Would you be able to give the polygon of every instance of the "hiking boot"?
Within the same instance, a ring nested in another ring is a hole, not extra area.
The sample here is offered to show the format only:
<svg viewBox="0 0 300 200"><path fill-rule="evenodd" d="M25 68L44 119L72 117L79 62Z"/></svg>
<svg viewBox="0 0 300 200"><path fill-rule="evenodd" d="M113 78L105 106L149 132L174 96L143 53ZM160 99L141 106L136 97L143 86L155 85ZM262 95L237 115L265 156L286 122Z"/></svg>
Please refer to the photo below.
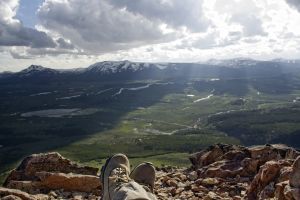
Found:
<svg viewBox="0 0 300 200"><path fill-rule="evenodd" d="M115 191L119 189L122 185L129 182L130 180L129 176L130 170L130 166L128 158L125 155L121 154L117 154L107 159L105 165L102 167L101 172L101 179L103 187L103 195L102 199L105 200L111 200Z"/></svg>
<svg viewBox="0 0 300 200"><path fill-rule="evenodd" d="M153 193L155 178L156 178L156 174L155 169L152 163L144 162L146 163L143 163L134 168L135 169L131 172L130 177L132 179L138 183L147 187L144 189L148 190Z"/></svg>

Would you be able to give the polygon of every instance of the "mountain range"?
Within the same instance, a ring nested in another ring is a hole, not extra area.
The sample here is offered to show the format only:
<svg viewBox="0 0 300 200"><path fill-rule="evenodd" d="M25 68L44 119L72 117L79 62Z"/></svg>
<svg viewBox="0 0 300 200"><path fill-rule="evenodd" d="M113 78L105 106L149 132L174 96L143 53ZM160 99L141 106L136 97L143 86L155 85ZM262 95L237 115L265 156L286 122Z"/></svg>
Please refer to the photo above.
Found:
<svg viewBox="0 0 300 200"><path fill-rule="evenodd" d="M93 64L86 68L82 68L63 70L52 69L37 65L32 65L25 69L16 73L10 72L4 72L0 73L0 82L23 81L33 81L42 82L54 80L86 80L84 79L109 81L124 80L159 79L190 78L245 78L279 76L285 74L300 73L299 60L289 60L279 59L268 61L261 61L243 58L236 58L238 59L222 60L212 60L202 63L152 63L121 61L106 61Z"/></svg>

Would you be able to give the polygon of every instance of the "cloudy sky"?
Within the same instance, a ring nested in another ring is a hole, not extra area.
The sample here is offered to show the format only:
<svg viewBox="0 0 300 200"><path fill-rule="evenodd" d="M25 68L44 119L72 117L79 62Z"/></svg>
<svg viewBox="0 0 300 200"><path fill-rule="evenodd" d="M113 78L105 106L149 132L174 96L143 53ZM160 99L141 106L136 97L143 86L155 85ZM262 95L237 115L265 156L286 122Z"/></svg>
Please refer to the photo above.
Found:
<svg viewBox="0 0 300 200"><path fill-rule="evenodd" d="M107 60L125 60L155 62L194 62L207 60L212 58L221 59L237 57L248 57L256 59L265 59L281 58L300 59L300 0L162 0L26 0L0 0L0 71L17 71L33 64L39 64L47 67L58 68L64 68L85 67L95 62Z"/></svg>

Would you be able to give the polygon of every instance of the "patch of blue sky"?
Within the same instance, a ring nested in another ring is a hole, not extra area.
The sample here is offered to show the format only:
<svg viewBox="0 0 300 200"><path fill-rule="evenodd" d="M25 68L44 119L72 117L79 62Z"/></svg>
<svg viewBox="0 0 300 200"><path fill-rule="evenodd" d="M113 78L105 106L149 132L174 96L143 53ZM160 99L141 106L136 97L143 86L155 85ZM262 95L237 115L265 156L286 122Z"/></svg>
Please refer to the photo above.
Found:
<svg viewBox="0 0 300 200"><path fill-rule="evenodd" d="M39 6L45 1L43 0L20 0L20 3L16 18L17 18L20 20L21 20L25 27L29 27L34 28L38 21L36 13Z"/></svg>

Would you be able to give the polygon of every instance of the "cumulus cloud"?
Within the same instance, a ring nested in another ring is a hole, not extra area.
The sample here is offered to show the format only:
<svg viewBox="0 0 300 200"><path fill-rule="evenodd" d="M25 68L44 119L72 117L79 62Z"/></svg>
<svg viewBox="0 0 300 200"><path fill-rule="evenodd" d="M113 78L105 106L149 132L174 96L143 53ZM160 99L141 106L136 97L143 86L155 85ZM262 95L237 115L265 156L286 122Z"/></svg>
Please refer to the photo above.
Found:
<svg viewBox="0 0 300 200"><path fill-rule="evenodd" d="M251 3L242 3L239 1L233 1L229 3L224 0L219 0L213 3L215 12L216 10L224 20L224 25L220 25L214 16L209 16L207 9L203 7L207 1L203 0L141 0L137 1L127 0L117 1L119 0L91 0L87 1L75 0L45 0L38 10L37 13L39 19L38 30L24 27L20 21L15 19L16 11L18 7L18 0L8 0L6 4L5 13L2 18L6 17L6 27L0 40L0 45L15 46L25 46L32 47L25 50L29 54L36 55L39 53L42 55L72 54L76 53L81 54L91 54L96 55L111 52L117 52L121 50L126 50L147 45L169 43L177 40L181 41L181 44L175 44L179 48L187 48L210 49L228 46L238 42L242 36L250 37L256 35L263 35L264 31L261 21L256 14L257 9L253 1L248 1ZM43 48L45 49L39 51L33 50L31 48ZM245 10L252 14L244 15Z"/></svg>
<svg viewBox="0 0 300 200"><path fill-rule="evenodd" d="M20 47L18 48L13 48L9 50L10 55L15 59L31 59L40 57L41 58L48 56L51 56L56 57L60 55L87 55L83 52L81 52L75 49L69 50L71 49L53 48L36 48Z"/></svg>
<svg viewBox="0 0 300 200"><path fill-rule="evenodd" d="M19 52L13 49L11 49L10 52L11 56L15 59L31 59L34 58L26 53L28 52L25 52L21 53L23 52Z"/></svg>
<svg viewBox="0 0 300 200"><path fill-rule="evenodd" d="M52 48L56 46L56 44L51 37L49 37L46 33L39 31L35 29L24 27L20 20L16 19L15 16L19 5L17 0L8 0L4 1L0 1L0 46L26 46L34 48L41 48L50 47Z"/></svg>
<svg viewBox="0 0 300 200"><path fill-rule="evenodd" d="M83 1L79 0L67 0L63 1L51 0L46 0L40 8L38 14L42 26L51 31L68 39L77 46L91 53L100 53L131 48L147 44L165 42L172 40L175 36L175 30L167 33L163 30L162 21L156 20L151 20L141 14L134 13L127 9L122 7L118 7L109 1L105 0L102 1L96 0Z"/></svg>
<svg viewBox="0 0 300 200"><path fill-rule="evenodd" d="M262 25L262 21L258 17L253 14L248 15L242 14L238 14L234 16L232 21L237 22L243 26L243 31L245 36L252 36L261 35L265 35L267 34L263 28Z"/></svg>
<svg viewBox="0 0 300 200"><path fill-rule="evenodd" d="M120 8L124 8L130 12L140 15L152 20L157 21L164 23L173 28L185 27L191 31L198 32L205 31L209 24L209 20L204 16L203 5L203 0L151 0L137 0L139 1L125 0L120 1L118 0L111 0L112 4Z"/></svg>
<svg viewBox="0 0 300 200"><path fill-rule="evenodd" d="M266 33L263 27L263 23L262 10L257 4L254 0L240 1L233 0L229 2L226 0L217 0L214 6L214 10L220 14L223 18L224 22L228 24L236 25L240 26L244 36L266 35Z"/></svg>
<svg viewBox="0 0 300 200"><path fill-rule="evenodd" d="M25 27L16 16L20 0L0 0L0 65L9 58L13 60L22 59L24 63L39 61L43 63L57 63L62 63L58 66L63 66L65 61L72 67L79 63L89 63L100 60L121 60L126 59L138 61L166 61L170 62L183 61L197 61L210 58L243 57L248 56L261 59L275 57L286 56L290 57L299 55L300 35L300 12L293 8L300 10L300 2L296 0L191 0L90 0L86 1L78 0L45 0L37 11L37 20L36 28ZM10 59L8 63L12 63Z"/></svg>

